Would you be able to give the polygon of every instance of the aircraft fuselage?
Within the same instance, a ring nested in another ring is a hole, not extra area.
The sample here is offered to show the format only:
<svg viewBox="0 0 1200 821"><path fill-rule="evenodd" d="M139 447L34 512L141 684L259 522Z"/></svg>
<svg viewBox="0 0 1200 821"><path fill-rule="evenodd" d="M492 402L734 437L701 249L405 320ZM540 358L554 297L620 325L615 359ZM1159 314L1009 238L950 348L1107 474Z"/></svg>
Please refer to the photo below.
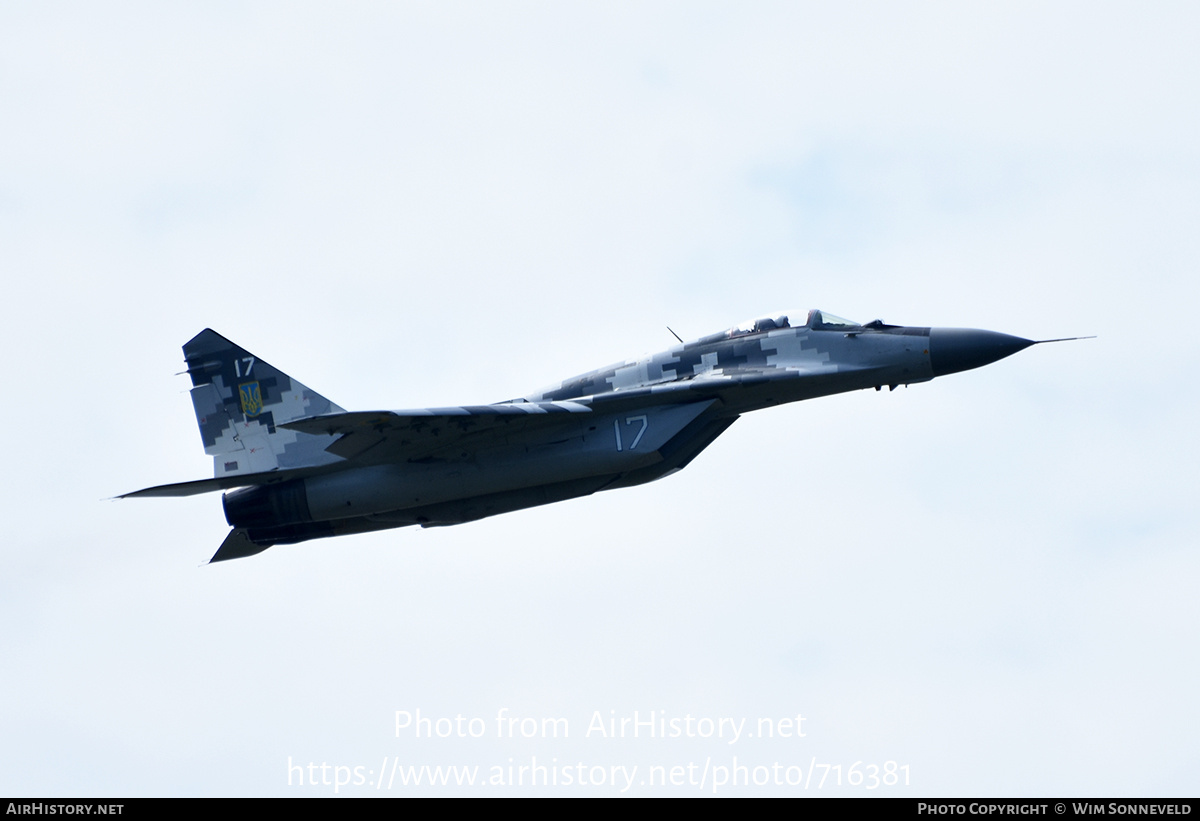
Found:
<svg viewBox="0 0 1200 821"><path fill-rule="evenodd" d="M490 405L404 411L348 412L210 330L203 332L184 346L196 412L206 450L214 456L214 479L151 488L128 495L165 496L235 488L222 499L227 519L234 530L213 561L250 555L274 544L412 525L449 525L650 481L682 469L744 412L849 391L917 383L1000 359L1034 342L989 331L858 324L813 310L801 326L780 313L644 357L618 363L571 378L517 400Z"/></svg>

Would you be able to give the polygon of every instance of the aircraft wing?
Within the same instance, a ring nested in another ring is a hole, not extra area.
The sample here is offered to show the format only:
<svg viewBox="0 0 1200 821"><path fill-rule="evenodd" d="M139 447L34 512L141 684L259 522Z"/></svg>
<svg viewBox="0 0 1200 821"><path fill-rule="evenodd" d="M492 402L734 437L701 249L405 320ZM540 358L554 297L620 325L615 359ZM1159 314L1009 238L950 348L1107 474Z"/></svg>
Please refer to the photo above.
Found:
<svg viewBox="0 0 1200 821"><path fill-rule="evenodd" d="M498 439L530 431L569 425L580 418L576 414L617 413L648 406L720 399L741 388L778 380L801 380L819 392L819 384L836 375L833 371L810 372L781 368L720 369L668 382L555 401L512 401L489 405L403 410L330 413L281 423L277 427L306 434L338 436L325 450L343 460L369 462L396 460L412 461L439 454L451 448L484 446ZM152 487L126 494L118 498L150 496L185 496L250 485L275 483L341 469L345 461L332 464L234 475Z"/></svg>
<svg viewBox="0 0 1200 821"><path fill-rule="evenodd" d="M572 423L571 414L622 412L632 408L672 403L686 403L720 398L727 392L772 381L801 379L815 387L836 374L832 371L809 372L774 367L770 368L719 369L678 380L558 401L511 401L491 405L387 411L346 412L305 418L279 424L280 428L314 435L339 436L326 450L344 459L368 461L417 460L455 448L485 445L495 438Z"/></svg>
<svg viewBox="0 0 1200 821"><path fill-rule="evenodd" d="M283 423L279 427L308 434L340 436L325 450L344 459L418 459L435 454L447 448L467 445L479 439L520 432L533 428L545 428L568 422L571 415L592 412L587 406L573 401L551 402L515 402L492 405L388 411L347 412L305 418Z"/></svg>

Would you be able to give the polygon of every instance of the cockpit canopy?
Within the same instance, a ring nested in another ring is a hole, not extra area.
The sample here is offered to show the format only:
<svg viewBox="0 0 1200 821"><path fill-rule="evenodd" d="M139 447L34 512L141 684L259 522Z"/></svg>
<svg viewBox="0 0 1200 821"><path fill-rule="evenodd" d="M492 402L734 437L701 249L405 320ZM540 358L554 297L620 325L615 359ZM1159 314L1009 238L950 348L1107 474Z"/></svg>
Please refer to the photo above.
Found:
<svg viewBox="0 0 1200 821"><path fill-rule="evenodd" d="M860 327L859 323L819 310L809 311L788 311L740 323L727 331L724 336L731 338L770 331L783 328L807 327L818 330L825 329L838 329ZM803 317L803 322L799 321Z"/></svg>
<svg viewBox="0 0 1200 821"><path fill-rule="evenodd" d="M850 327L861 327L860 323L850 320L819 310L814 310L810 313L809 320L809 326L815 329L840 329Z"/></svg>

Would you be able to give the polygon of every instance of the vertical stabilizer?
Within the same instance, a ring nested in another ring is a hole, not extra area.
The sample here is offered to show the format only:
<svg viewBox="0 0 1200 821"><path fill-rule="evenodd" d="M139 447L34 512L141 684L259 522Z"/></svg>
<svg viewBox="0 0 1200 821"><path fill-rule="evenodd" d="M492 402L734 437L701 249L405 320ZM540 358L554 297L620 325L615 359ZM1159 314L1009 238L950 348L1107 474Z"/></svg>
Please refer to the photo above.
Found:
<svg viewBox="0 0 1200 821"><path fill-rule="evenodd" d="M304 417L344 412L340 407L210 329L206 329L182 346L193 387L191 395L205 451L214 457L214 476L218 478L273 470L316 466L342 461L324 450L336 437L305 434L279 429L277 425Z"/></svg>

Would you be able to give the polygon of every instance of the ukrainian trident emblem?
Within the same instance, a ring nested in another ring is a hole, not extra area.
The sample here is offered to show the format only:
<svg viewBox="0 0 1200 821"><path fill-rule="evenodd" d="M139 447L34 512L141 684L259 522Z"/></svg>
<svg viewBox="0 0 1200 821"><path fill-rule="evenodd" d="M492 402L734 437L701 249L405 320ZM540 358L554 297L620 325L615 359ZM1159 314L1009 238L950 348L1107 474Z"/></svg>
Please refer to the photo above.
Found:
<svg viewBox="0 0 1200 821"><path fill-rule="evenodd" d="M259 383L257 381L239 385L240 401L242 410L247 417L251 417L256 416L262 412L263 408L263 404L261 396Z"/></svg>

